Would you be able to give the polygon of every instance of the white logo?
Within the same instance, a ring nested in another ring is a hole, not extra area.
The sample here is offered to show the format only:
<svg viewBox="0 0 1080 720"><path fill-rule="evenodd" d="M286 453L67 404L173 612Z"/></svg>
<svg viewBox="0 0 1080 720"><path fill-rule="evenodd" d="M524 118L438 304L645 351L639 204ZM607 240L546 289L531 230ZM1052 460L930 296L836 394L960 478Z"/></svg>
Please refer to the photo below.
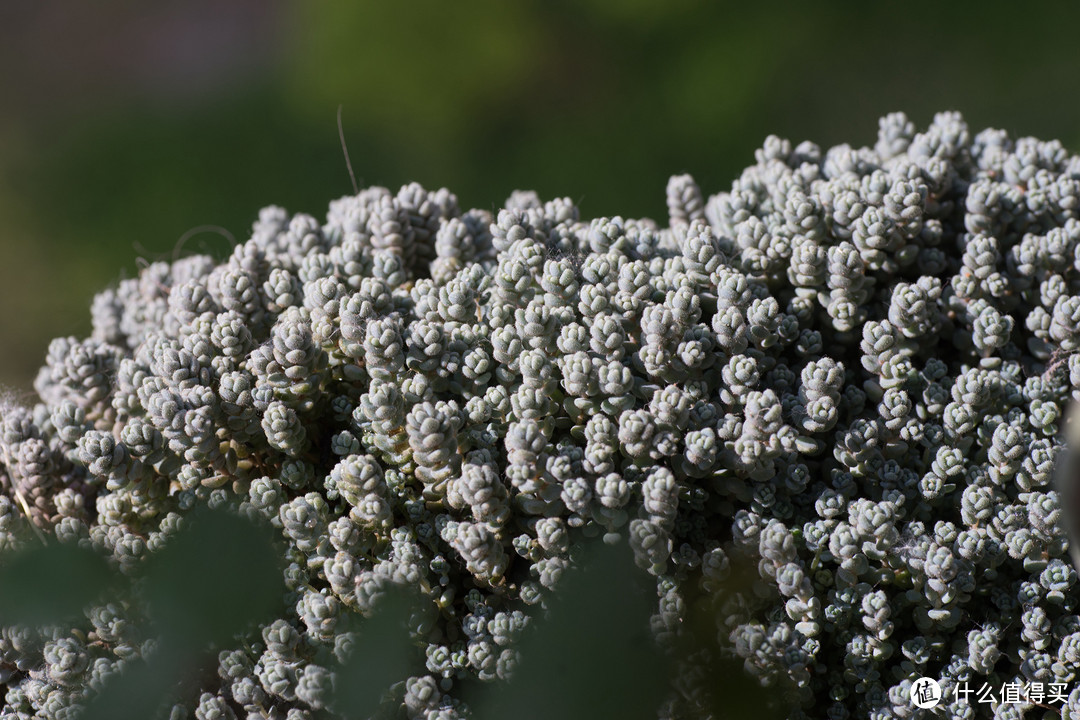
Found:
<svg viewBox="0 0 1080 720"><path fill-rule="evenodd" d="M940 686L937 681L931 678L924 677L920 677L912 683L910 691L910 700L917 707L923 709L928 709L936 707L942 699L942 694Z"/></svg>

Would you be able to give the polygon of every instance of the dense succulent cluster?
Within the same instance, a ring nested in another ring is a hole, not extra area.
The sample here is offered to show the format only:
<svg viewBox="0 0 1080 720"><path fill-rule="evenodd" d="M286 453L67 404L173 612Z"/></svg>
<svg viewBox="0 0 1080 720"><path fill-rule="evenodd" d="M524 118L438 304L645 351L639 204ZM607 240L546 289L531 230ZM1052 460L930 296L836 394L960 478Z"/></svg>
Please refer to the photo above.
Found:
<svg viewBox="0 0 1080 720"><path fill-rule="evenodd" d="M498 213L461 209L448 190L370 188L331 203L325 222L270 206L261 212L250 237L223 263L202 255L153 264L94 299L92 337L56 339L36 383L40 404L4 407L0 435L0 547L17 546L20 515L63 540L106 549L125 573L164 544L195 506L227 507L272 521L288 542L289 615L265 627L257 641L221 653L219 677L197 703L196 718L305 718L324 707L334 673L313 661L318 648L344 651L351 639L337 627L348 612L364 613L394 584L416 588L439 611L436 623L416 630L430 673L407 681L403 701L409 717L444 720L469 713L453 695L456 680L504 678L516 664L515 638L558 583L582 537L627 542L659 588L654 630L662 642L679 636L688 609L713 599L719 637L761 681L781 688L812 717L913 717L910 683L921 674L940 680L949 717L973 717L982 706L954 699L957 683L1072 683L1080 658L1080 616L1057 495L1049 485L1063 403L1080 392L1080 163L1058 143L970 130L957 113L940 113L923 133L899 112L883 118L874 147L798 145L771 136L729 191L706 198L688 175L668 182L669 226L618 217L582 220L573 202L516 191ZM85 631L45 635L9 627L0 638L7 718L58 717L145 648L133 642L131 608L114 602L89 611ZM665 714L693 714L696 675L688 670ZM723 590L734 566L757 567L753 586ZM1026 702L992 705L999 717L1020 717Z"/></svg>

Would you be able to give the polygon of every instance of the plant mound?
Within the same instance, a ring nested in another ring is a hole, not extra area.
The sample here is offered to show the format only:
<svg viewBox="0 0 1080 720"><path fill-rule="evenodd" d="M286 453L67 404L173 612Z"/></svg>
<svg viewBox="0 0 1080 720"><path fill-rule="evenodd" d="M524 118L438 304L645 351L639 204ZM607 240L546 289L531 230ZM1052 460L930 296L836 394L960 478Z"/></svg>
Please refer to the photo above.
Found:
<svg viewBox="0 0 1080 720"><path fill-rule="evenodd" d="M1027 687L1016 712L1038 701L1058 708L1080 662L1080 618L1058 496L1049 486L1062 407L1080 386L1080 165L1060 144L988 130L973 134L958 113L940 113L923 133L898 112L882 119L874 147L799 145L771 136L730 190L706 198L688 175L669 180L667 225L618 217L583 220L572 201L516 191L499 211L463 210L448 190L370 188L332 202L324 221L269 206L224 263L203 254L157 263L94 298L92 336L55 339L35 385L41 401L32 407L4 406L0 426L0 546L32 543L19 529L26 515L41 533L108 552L121 572L133 573L183 526L186 513L206 505L272 521L287 542L288 613L240 648L222 651L219 674L199 700L197 718L305 718L322 709L335 678L316 658L348 645L344 617L367 613L389 588L408 585L428 600L438 619L416 630L429 673L406 681L403 707L410 718L447 719L469 714L454 694L459 679L498 680L519 660L514 642L538 604L543 607L585 537L627 543L659 589L652 629L662 644L675 644L692 609L706 607L726 650L812 717L910 717L910 683L921 675L939 680L949 717L973 717L979 703L954 691L962 684ZM7 627L0 642L8 717L52 716L85 700L112 672L141 653L121 603L90 608L77 632ZM695 713L695 687L713 683L690 668L663 712L674 717Z"/></svg>

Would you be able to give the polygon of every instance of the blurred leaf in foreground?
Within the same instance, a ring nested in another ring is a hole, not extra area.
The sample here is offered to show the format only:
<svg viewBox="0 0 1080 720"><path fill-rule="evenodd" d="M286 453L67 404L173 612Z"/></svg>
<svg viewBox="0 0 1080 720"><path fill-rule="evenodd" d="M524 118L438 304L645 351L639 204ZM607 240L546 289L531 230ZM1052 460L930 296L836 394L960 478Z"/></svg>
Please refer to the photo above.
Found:
<svg viewBox="0 0 1080 720"><path fill-rule="evenodd" d="M654 720L667 691L669 681L668 666L651 635L650 618L657 604L655 581L636 567L628 545L609 546L596 541L582 549L579 567L568 570L551 602L547 617L537 617L520 644L520 659L509 682L477 688L483 694L471 702L481 720L512 717L521 720L560 718L609 718Z"/></svg>
<svg viewBox="0 0 1080 720"><path fill-rule="evenodd" d="M356 620L355 639L352 649L337 670L334 697L331 705L342 718L364 718L372 716L383 702L389 690L396 684L413 675L424 672L423 656L412 637L412 629L424 607L422 600L404 589L395 588L380 599L372 617Z"/></svg>
<svg viewBox="0 0 1080 720"><path fill-rule="evenodd" d="M730 572L719 587L706 593L696 575L682 584L687 611L678 642L679 671L675 680L677 708L686 705L696 713L704 713L715 720L741 720L752 716L756 720L782 720L790 715L788 687L762 687L760 680L747 673L742 660L731 653L729 647L722 646L719 620L725 604L737 594L748 596L754 592L753 587L760 576L754 563L736 557L731 560Z"/></svg>
<svg viewBox="0 0 1080 720"><path fill-rule="evenodd" d="M211 643L223 643L253 625L271 620L281 614L284 589L282 558L271 529L224 511L201 509L189 515L182 530L149 562L145 577L145 592L151 617L157 622L163 643L182 647L191 652L199 652Z"/></svg>
<svg viewBox="0 0 1080 720"><path fill-rule="evenodd" d="M170 691L177 685L177 679L183 668L177 662L178 656L163 656L159 653L151 662L136 660L129 664L116 676L110 679L101 692L93 697L82 713L78 716L78 720L146 720L159 716Z"/></svg>
<svg viewBox="0 0 1080 720"><path fill-rule="evenodd" d="M204 655L211 644L224 645L249 628L272 619L281 613L284 589L282 561L273 530L231 513L203 508L187 516L184 526L148 561L141 584L149 615L155 622L156 645L150 655L125 667L90 703L80 720L117 719L145 720L156 716L170 696L189 691L188 682L198 678Z"/></svg>
<svg viewBox="0 0 1080 720"><path fill-rule="evenodd" d="M32 626L51 625L81 617L84 609L119 584L118 574L112 570L103 556L90 549L52 542L44 545L36 545L7 555L0 559L0 625L26 624Z"/></svg>

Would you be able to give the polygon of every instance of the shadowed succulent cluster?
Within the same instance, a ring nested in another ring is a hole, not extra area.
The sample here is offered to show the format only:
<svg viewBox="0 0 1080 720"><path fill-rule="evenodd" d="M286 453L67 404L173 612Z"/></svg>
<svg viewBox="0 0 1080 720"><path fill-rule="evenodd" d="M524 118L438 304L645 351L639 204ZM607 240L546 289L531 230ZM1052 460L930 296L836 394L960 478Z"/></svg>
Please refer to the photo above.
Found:
<svg viewBox="0 0 1080 720"><path fill-rule="evenodd" d="M1071 685L1080 660L1080 619L1057 496L1049 485L1062 406L1080 385L1080 161L1057 143L970 130L958 113L941 113L923 133L900 112L883 118L874 147L798 145L771 136L730 190L707 198L688 175L670 178L668 225L618 217L583 220L572 201L516 191L499 211L463 210L448 190L370 188L332 202L324 221L269 206L224 263L203 255L156 263L94 298L92 337L56 339L37 380L38 405L4 407L0 424L0 547L31 543L16 531L22 516L61 541L102 549L128 574L164 545L196 507L226 508L272 522L287 543L288 612L241 648L226 650L194 713L197 718L309 718L323 710L336 679L316 650L343 653L352 639L344 621L398 585L415 589L438 612L413 635L426 654L427 673L407 680L402 705L409 718L448 720L470 714L455 692L460 679L505 679L519 661L515 639L549 598L584 538L627 543L658 586L653 631L663 647L676 647L693 609L703 607L726 650L806 717L914 717L910 684L922 674L940 680L948 717L1016 717L1035 700L980 705L953 692L959 683ZM85 633L5 628L0 643L7 693L2 718L61 717L144 648L129 636L131 607L114 602L88 610ZM686 666L661 716L693 717L711 678ZM725 587L734 568L756 568L752 583ZM1080 712L1080 693L1043 702Z"/></svg>

